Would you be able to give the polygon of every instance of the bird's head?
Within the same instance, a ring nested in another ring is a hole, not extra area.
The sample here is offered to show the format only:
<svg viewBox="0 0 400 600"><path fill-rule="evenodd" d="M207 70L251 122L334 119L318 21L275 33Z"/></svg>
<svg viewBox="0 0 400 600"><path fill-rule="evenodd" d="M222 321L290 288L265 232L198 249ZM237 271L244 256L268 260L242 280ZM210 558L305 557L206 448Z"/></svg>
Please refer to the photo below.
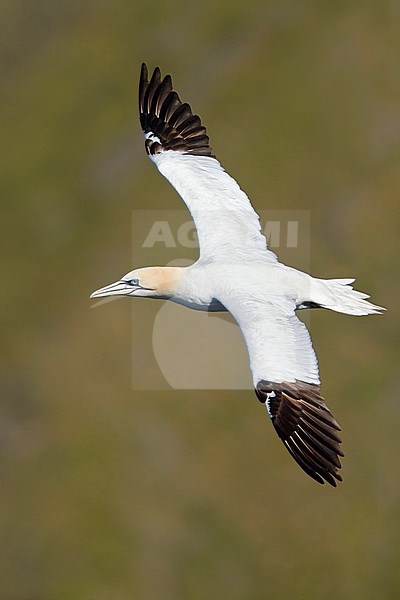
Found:
<svg viewBox="0 0 400 600"><path fill-rule="evenodd" d="M119 296L117 295L163 298L168 298L174 294L180 276L179 269L175 267L147 267L134 270L128 273L116 282L99 289L92 293L90 297L95 298L109 296Z"/></svg>

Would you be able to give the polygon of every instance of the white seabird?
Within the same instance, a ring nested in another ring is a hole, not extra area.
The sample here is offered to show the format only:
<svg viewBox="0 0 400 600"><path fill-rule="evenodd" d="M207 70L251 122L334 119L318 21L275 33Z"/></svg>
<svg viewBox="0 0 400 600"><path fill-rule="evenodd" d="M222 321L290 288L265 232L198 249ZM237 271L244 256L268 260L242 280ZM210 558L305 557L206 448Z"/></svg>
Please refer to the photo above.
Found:
<svg viewBox="0 0 400 600"><path fill-rule="evenodd" d="M295 310L310 308L324 308L351 315L365 315L379 313L384 309L367 301L368 296L351 288L354 279L319 279L280 263L274 253L268 250L266 240L260 229L259 219L248 198L235 181L227 174L211 151L205 128L187 103L182 103L173 87L170 75L161 78L160 69L156 67L149 83L147 67L143 63L140 77L139 96L140 120L144 134L146 151L159 170L179 193L190 211L196 227L200 246L200 258L190 267L150 267L135 269L116 282L93 292L91 298L116 295L137 296L170 300L196 310L230 311L241 329L247 345L256 396L264 403L276 431L290 453L303 470L319 483L327 482L334 486L342 479L338 471L341 467L340 428L321 396L317 361L306 326L297 318Z"/></svg>

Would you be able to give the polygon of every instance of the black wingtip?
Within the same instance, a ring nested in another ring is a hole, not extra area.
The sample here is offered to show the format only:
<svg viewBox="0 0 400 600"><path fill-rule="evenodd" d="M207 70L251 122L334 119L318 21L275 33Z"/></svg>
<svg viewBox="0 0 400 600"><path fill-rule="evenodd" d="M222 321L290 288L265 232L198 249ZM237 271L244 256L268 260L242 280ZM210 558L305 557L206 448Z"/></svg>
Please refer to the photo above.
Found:
<svg viewBox="0 0 400 600"><path fill-rule="evenodd" d="M139 114L140 116L143 112L144 108L144 100L145 94L148 84L148 71L147 67L145 63L142 63L139 82Z"/></svg>
<svg viewBox="0 0 400 600"><path fill-rule="evenodd" d="M256 393L260 401L265 403L268 413L277 432L290 454L303 470L318 483L326 482L335 487L342 478L338 471L341 467L340 458L343 454L340 447L341 439L337 432L340 428L321 396L319 385L312 384L301 381L276 383L263 380L256 385Z"/></svg>
<svg viewBox="0 0 400 600"><path fill-rule="evenodd" d="M145 134L152 133L159 141L153 140L151 135L146 141L146 150L150 155L169 150L175 150L187 154L201 156L207 156L215 158L209 145L209 139L206 134L206 130L198 116L192 113L190 105L181 101L178 94L173 88L171 75L166 75L161 81L161 72L159 67L155 68L149 82L149 74L146 63L142 63L139 84L139 111L142 128Z"/></svg>
<svg viewBox="0 0 400 600"><path fill-rule="evenodd" d="M141 71L140 78L143 79L148 79L148 71L146 63L143 62L141 66Z"/></svg>

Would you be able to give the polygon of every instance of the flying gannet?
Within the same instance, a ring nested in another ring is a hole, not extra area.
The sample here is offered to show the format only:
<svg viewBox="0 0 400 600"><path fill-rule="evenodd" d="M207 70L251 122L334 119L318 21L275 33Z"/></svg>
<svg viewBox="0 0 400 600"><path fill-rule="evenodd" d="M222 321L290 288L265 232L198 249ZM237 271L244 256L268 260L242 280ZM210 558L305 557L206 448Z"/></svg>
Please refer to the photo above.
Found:
<svg viewBox="0 0 400 600"><path fill-rule="evenodd" d="M342 479L338 471L341 467L340 428L321 396L318 365L307 328L296 316L296 309L323 308L351 315L379 314L383 309L366 301L369 296L351 288L354 279L319 279L280 263L275 254L268 249L266 240L260 229L259 219L247 196L225 171L211 151L206 129L187 103L183 103L173 88L171 75L161 78L160 69L156 67L149 82L147 66L142 64L139 89L139 110L147 154L180 195L189 209L197 230L200 249L200 258L189 267L149 267L132 270L117 282L93 292L91 298L116 295L137 296L169 300L196 310L229 311L240 327L246 342L256 395L265 406L277 433L294 459L307 474L320 483L327 482L333 486Z"/></svg>

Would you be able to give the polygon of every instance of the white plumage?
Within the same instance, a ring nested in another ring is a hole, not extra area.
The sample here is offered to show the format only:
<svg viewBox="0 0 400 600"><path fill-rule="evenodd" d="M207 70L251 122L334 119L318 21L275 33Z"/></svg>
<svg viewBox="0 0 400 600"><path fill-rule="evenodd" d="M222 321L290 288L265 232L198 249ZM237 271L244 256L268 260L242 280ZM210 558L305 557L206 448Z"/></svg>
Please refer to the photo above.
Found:
<svg viewBox="0 0 400 600"><path fill-rule="evenodd" d="M180 194L191 214L196 226L200 248L200 259L188 268L149 267L131 271L120 280L93 293L92 297L115 295L142 296L167 299L197 310L229 311L237 321L246 341L256 394L266 406L277 433L298 464L316 481L333 485L341 478L338 472L341 457L339 427L320 394L318 365L307 328L297 317L295 310L307 308L323 308L354 315L379 313L383 309L368 302L368 296L351 288L354 279L318 279L280 263L274 253L268 250L266 240L260 229L260 221L247 196L232 177L227 174L212 154L206 130L188 104L182 103L174 90L169 74L162 81L160 70L156 68L149 83L147 69L143 64L140 81L139 94L140 119L145 137L146 151L159 170Z"/></svg>
<svg viewBox="0 0 400 600"><path fill-rule="evenodd" d="M251 370L255 387L263 378L278 383L285 381L294 383L298 380L319 385L318 366L316 358L306 326L295 316L295 299L288 294L270 295L262 294L260 289L259 294L248 297L244 300L240 297L242 292L233 290L229 297L222 294L221 300L240 326L245 339L248 350Z"/></svg>
<svg viewBox="0 0 400 600"><path fill-rule="evenodd" d="M265 260L277 261L276 254L266 250L266 240L261 231L259 218L252 207L248 198L233 178L228 175L216 159L208 156L196 156L170 150L149 156L162 174L170 182L183 199L191 214L196 226L199 242L201 259L210 261Z"/></svg>

